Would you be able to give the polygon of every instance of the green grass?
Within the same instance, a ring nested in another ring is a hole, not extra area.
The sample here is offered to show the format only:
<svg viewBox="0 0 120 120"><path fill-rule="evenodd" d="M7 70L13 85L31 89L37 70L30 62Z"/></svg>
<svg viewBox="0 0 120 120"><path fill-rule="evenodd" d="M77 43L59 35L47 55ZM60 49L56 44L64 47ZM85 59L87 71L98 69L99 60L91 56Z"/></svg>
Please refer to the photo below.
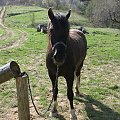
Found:
<svg viewBox="0 0 120 120"><path fill-rule="evenodd" d="M91 34L87 35L88 43L88 47L89 47L88 51L88 55L91 59L91 63L97 65L110 63L108 62L114 60L120 61L120 51L119 53L120 49L119 47L120 45L120 37L119 30L113 29L95 28L97 29L93 28L88 28L88 30L90 33ZM94 33L95 31L95 35Z"/></svg>
<svg viewBox="0 0 120 120"><path fill-rule="evenodd" d="M0 36L4 34L5 30L1 28L0 29Z"/></svg>
<svg viewBox="0 0 120 120"><path fill-rule="evenodd" d="M1 47L5 45L7 45L11 43L11 42L15 42L13 41L15 40L19 37L20 33L20 31L16 29L14 29L14 32L12 36L4 40L1 39L0 46Z"/></svg>
<svg viewBox="0 0 120 120"><path fill-rule="evenodd" d="M11 58L16 60L19 59L17 60L21 59L20 61L24 60L24 56L25 58L31 56L31 53L33 53L33 55L39 53L41 50L42 52L43 47L46 43L48 41L44 39L46 39L46 35L38 33L37 33L35 29L27 29L27 32L29 35L27 39L27 41L25 41L24 45L23 45L19 48L9 49L11 50L2 51L0 52L0 56L3 57L5 56L5 59L4 60L0 59L0 63L3 64L7 62L6 60L8 60L8 58ZM3 63L1 62L2 60L3 62ZM44 40L46 41L43 41ZM7 54L8 53L10 54Z"/></svg>
<svg viewBox="0 0 120 120"><path fill-rule="evenodd" d="M8 26L12 27L25 28L31 26L32 22L33 22L34 25L41 23L43 23L47 24L48 21L47 10L39 7L28 7L20 6L22 7L17 6L13 7L15 6L11 6L7 8L7 10L8 14L13 13L24 13L19 15L8 17L7 15L6 17L6 21L5 21L7 25ZM86 26L90 25L90 22L89 24L88 19L82 16L78 15L78 14L73 12L71 15L70 20L71 25L74 26L79 26L83 25ZM34 12L30 12L35 10L40 10L42 11ZM68 13L64 11L65 14ZM55 9L54 12L56 12ZM27 12L29 13L26 13Z"/></svg>
<svg viewBox="0 0 120 120"><path fill-rule="evenodd" d="M8 6L6 7L8 11L7 14L12 13L22 13L31 11L40 10L44 10L46 9L35 6Z"/></svg>
<svg viewBox="0 0 120 120"><path fill-rule="evenodd" d="M87 27L88 33L90 34L86 35L89 49L88 50L87 55L82 72L81 77L81 82L80 91L86 95L86 97L75 100L75 103L78 111L81 111L83 119L88 120L115 120L120 119L120 102L119 104L120 96L120 71L119 73L120 67L120 31L116 29L104 28L93 28ZM36 32L36 28L27 28L31 24L31 20L30 16L34 13L26 13L20 15L9 17L6 16L5 21L6 25L12 28L16 35L14 35L4 41L0 41L0 46L6 45L10 42L15 39L19 36L20 31L27 32L27 38L20 46L10 49L0 50L0 66L1 66L13 60L19 64L22 71L26 71L29 75L33 93L33 97L39 96L39 104L43 112L49 104L52 95L50 91L51 89L51 82L49 79L45 65L45 54L47 46L47 35L42 33ZM0 113L2 114L8 109L16 105L17 103L17 99L14 103L16 96L15 84L14 79L5 83L0 86ZM47 23L47 10L37 7L12 6L7 9L7 13L22 13L31 11L36 10L44 10L39 12L34 12L35 20L36 23ZM71 24L75 26L81 24L89 25L88 20L76 14L72 14L72 17L70 18ZM62 96L66 97L66 84L64 79L60 77L59 82L59 92ZM6 31L0 28L0 36ZM68 113L67 108L64 112ZM64 99L59 97L58 99Z"/></svg>
<svg viewBox="0 0 120 120"><path fill-rule="evenodd" d="M22 28L20 27L25 28L31 26L32 22L35 22L32 24L36 24L34 25L41 23L46 23L47 25L47 18L48 18L46 14L47 14L47 10L39 7L28 7L20 6L22 7L16 6L17 7L11 6L10 8L9 6L7 10L9 14L12 13L24 13L19 15L8 17L7 15L6 18L6 24L11 27L16 27L20 28L18 27ZM32 12L30 11L35 11L35 10L37 11L38 9L38 12ZM16 11L15 9L16 7Z"/></svg>
<svg viewBox="0 0 120 120"><path fill-rule="evenodd" d="M91 26L91 25L88 20L88 19L84 17L81 15L79 15L75 13L71 13L70 22L71 26Z"/></svg>
<svg viewBox="0 0 120 120"><path fill-rule="evenodd" d="M15 6L11 6L7 8L8 14L13 13L24 13L19 15L8 17L10 16L6 16L6 22L7 26L20 28L22 28L20 27L25 28L32 24L32 21L34 21L34 25L36 23L47 23L47 15L46 17L47 10L44 9L39 7L29 7L19 6L13 7ZM32 12L30 11L35 11L36 10L42 10L40 11L36 12ZM35 21L33 20L34 18L35 20Z"/></svg>

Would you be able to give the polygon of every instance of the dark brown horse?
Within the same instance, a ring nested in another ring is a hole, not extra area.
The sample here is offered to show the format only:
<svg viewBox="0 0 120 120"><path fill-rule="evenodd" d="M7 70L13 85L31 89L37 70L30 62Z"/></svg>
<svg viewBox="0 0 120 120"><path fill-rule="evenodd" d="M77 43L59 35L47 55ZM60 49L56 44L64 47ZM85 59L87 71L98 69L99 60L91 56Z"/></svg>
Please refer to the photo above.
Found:
<svg viewBox="0 0 120 120"><path fill-rule="evenodd" d="M76 120L77 118L77 116L76 116L73 104L73 98L74 96L73 91L73 87L74 75L77 76L76 89L76 94L79 95L80 74L81 69L83 65L83 62L86 56L87 48L87 42L84 34L78 30L76 29L69 29L69 24L68 20L70 16L71 12L71 10L66 14L68 15L58 14L54 14L51 8L48 11L48 15L50 19L48 25L48 39L49 37L48 49L46 57L46 65L48 69L48 73L50 78L52 82L53 90L55 86L56 87L54 93L54 104L53 108L51 112L51 116L55 116L57 113L57 99L58 89L58 85L55 85L56 75L57 70L57 66L59 66L59 69L58 76L62 76L66 79L67 87L67 96L69 100L70 104L71 111L70 112L71 118L72 120Z"/></svg>

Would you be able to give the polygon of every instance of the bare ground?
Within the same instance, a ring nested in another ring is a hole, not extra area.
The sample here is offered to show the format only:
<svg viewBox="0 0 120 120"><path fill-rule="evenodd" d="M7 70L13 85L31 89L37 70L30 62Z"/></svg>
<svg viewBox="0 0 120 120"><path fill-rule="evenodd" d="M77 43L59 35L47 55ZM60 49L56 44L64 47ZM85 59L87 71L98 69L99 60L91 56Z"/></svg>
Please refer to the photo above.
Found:
<svg viewBox="0 0 120 120"><path fill-rule="evenodd" d="M3 7L2 8L0 11L0 27L5 28L4 24L4 20L6 9L7 8Z"/></svg>
<svg viewBox="0 0 120 120"><path fill-rule="evenodd" d="M106 120L109 120L109 117L105 114L108 113L108 112L114 115L117 115L118 117L119 118L115 120L120 120L120 114L116 113L111 107L111 103L114 102L110 99L114 96L109 96L105 98L102 102L94 100L92 101L94 102L88 102L89 98L89 95L84 95L84 97L80 98L78 98L77 103L75 99L74 102L74 103L78 119L78 120L82 120L91 119L88 113L89 113L89 109L90 111L91 109L94 114L99 113L100 115L102 111L103 113L103 114L106 118ZM111 81L113 80L113 82L119 79L120 77L120 67L118 64L113 63L109 64L96 67L90 66L89 69L87 65L85 65L83 70L82 73L82 78L89 79L89 77L93 77L93 78L98 75L103 74L102 79L104 79L105 83L103 83L103 85L109 83L108 80ZM59 93L58 98L58 109L59 113L58 118L60 120L69 120L69 104L66 95ZM17 120L18 118L17 106L14 107L9 109L0 120ZM43 120L50 119L49 117L45 118L38 116L35 111L31 102L30 103L30 108L31 116L31 120ZM40 106L39 99L40 99L39 96L35 96L34 99L36 105L39 111L40 112L44 112L42 111L46 109L41 105ZM33 68L37 68L35 66L39 64L40 64L40 60L38 63L34 62L39 58L37 56L33 62L37 64L33 66L33 64L31 64L31 69L34 73L32 74L38 74L37 70ZM35 87L40 87L40 85L44 84L48 86L49 89L50 87L49 83L50 82L46 81L44 83L41 81L39 81ZM52 93L49 91L47 92L49 92L47 96L48 101L50 101L52 96L51 97ZM99 120L100 120L98 115L98 119L97 117L92 120ZM117 104L120 106L120 102L119 100ZM108 72L111 74L106 74L106 72ZM111 84L113 84L112 81ZM120 84L119 82L118 84ZM92 99L91 97L90 99ZM40 75L39 76L40 78ZM65 88L65 85L64 86Z"/></svg>
<svg viewBox="0 0 120 120"><path fill-rule="evenodd" d="M4 29L7 31L2 35L0 36L0 40L4 40L8 38L9 37L11 37L14 33L12 29L8 28L9 29Z"/></svg>
<svg viewBox="0 0 120 120"><path fill-rule="evenodd" d="M18 36L20 37L14 40L12 40L14 41L9 44L5 44L7 45L0 47L0 51L1 50L11 49L19 46L25 41L27 37L27 33L25 32L20 32L22 33Z"/></svg>
<svg viewBox="0 0 120 120"><path fill-rule="evenodd" d="M4 32L6 33L0 36L0 40L4 40L10 37L14 34L14 31L10 28L5 27L4 22L5 11L6 11L5 7L3 7L0 12L0 27L4 28L6 32ZM27 37L27 33L25 32L20 32L22 33L18 36L20 37L14 40L14 41L9 44L7 44L4 46L0 47L0 50L4 50L14 48L20 46L24 41L24 39L25 41Z"/></svg>
<svg viewBox="0 0 120 120"><path fill-rule="evenodd" d="M98 118L102 111L102 113L104 116L106 120L109 120L109 115L106 115L109 113L113 115L113 116L115 115L119 117L115 120L120 120L120 114L116 112L112 109L112 105L111 104L116 104L117 102L120 107L119 100L117 99L116 103L115 102L116 99L114 95L110 94L111 95L107 96L106 97L104 100L100 101L95 100L90 97L89 95L85 95L85 96L76 100L74 100L74 103L78 119L79 120L84 120L89 119L91 120L93 114L100 114L93 119L94 120L102 120ZM120 85L120 66L119 64L114 62L110 62L109 64L97 66L91 66L87 65L90 64L87 62L86 61L82 71L82 80L88 80L92 78L96 78L96 76L103 76L101 77L104 81L102 85L101 83L101 87L103 87L109 82L108 87L115 85L115 84ZM44 57L41 54L37 56L33 56L33 61L29 67L28 68L32 74L36 76L37 82L35 88L38 88L43 85L47 85L49 92L47 96L47 100L50 101L52 96L52 94L50 90L51 89L49 81L45 80L43 75L38 72L38 66L41 64L45 65ZM61 93L59 93L58 98L58 108L59 114L57 119L62 120L69 120L69 105L68 101L67 96ZM6 113L3 113L2 118L1 116L0 120L17 120L18 118L17 106L14 107L7 110L6 109ZM50 119L48 116L48 112L46 118L37 115L30 100L30 108L31 120L46 120ZM46 109L39 103L40 98L39 96L35 96L34 99L36 105L40 113L41 111L41 113ZM67 87L66 86L65 83L63 83L62 89ZM38 80L41 78L42 78L42 80ZM120 98L120 95L117 96ZM43 84L43 80L44 78L44 82ZM92 102L90 101L88 100L92 100Z"/></svg>

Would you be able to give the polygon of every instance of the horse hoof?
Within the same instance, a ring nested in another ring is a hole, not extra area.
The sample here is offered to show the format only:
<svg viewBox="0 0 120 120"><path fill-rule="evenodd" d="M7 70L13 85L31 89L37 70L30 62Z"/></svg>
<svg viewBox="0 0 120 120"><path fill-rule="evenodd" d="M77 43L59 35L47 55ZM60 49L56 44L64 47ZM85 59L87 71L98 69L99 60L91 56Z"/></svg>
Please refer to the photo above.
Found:
<svg viewBox="0 0 120 120"><path fill-rule="evenodd" d="M70 112L70 120L77 120L77 115L76 117L75 110L73 108Z"/></svg>
<svg viewBox="0 0 120 120"><path fill-rule="evenodd" d="M49 117L57 117L58 113L59 112L53 112L51 111L49 115Z"/></svg>
<svg viewBox="0 0 120 120"><path fill-rule="evenodd" d="M70 118L70 120L77 120L77 118Z"/></svg>
<svg viewBox="0 0 120 120"><path fill-rule="evenodd" d="M77 116L71 116L70 114L70 120L77 120Z"/></svg>

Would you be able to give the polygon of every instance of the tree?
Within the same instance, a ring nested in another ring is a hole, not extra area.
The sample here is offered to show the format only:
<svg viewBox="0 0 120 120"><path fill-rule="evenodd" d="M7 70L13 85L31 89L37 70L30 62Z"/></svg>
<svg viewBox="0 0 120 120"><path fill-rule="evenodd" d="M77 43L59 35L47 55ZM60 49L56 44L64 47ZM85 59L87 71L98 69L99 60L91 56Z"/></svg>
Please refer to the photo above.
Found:
<svg viewBox="0 0 120 120"><path fill-rule="evenodd" d="M111 4L108 2L109 7L110 5L109 14L111 22L111 26L114 27L119 27L120 29L119 25L120 27L120 0L115 0L114 2L111 0L111 3L113 4Z"/></svg>
<svg viewBox="0 0 120 120"><path fill-rule="evenodd" d="M49 8L49 7L53 7L54 5L54 4L53 0L43 0L42 3L43 6Z"/></svg>
<svg viewBox="0 0 120 120"><path fill-rule="evenodd" d="M25 5L29 4L30 1L28 0L19 0L19 2L21 5Z"/></svg>
<svg viewBox="0 0 120 120"><path fill-rule="evenodd" d="M120 8L119 10L120 6L120 0L100 0L102 1L95 0L91 0L89 3L89 4L86 10L86 14L91 22L96 26L103 27L111 27L120 28Z"/></svg>
<svg viewBox="0 0 120 120"><path fill-rule="evenodd" d="M58 9L60 8L60 0L54 0L55 8Z"/></svg>

